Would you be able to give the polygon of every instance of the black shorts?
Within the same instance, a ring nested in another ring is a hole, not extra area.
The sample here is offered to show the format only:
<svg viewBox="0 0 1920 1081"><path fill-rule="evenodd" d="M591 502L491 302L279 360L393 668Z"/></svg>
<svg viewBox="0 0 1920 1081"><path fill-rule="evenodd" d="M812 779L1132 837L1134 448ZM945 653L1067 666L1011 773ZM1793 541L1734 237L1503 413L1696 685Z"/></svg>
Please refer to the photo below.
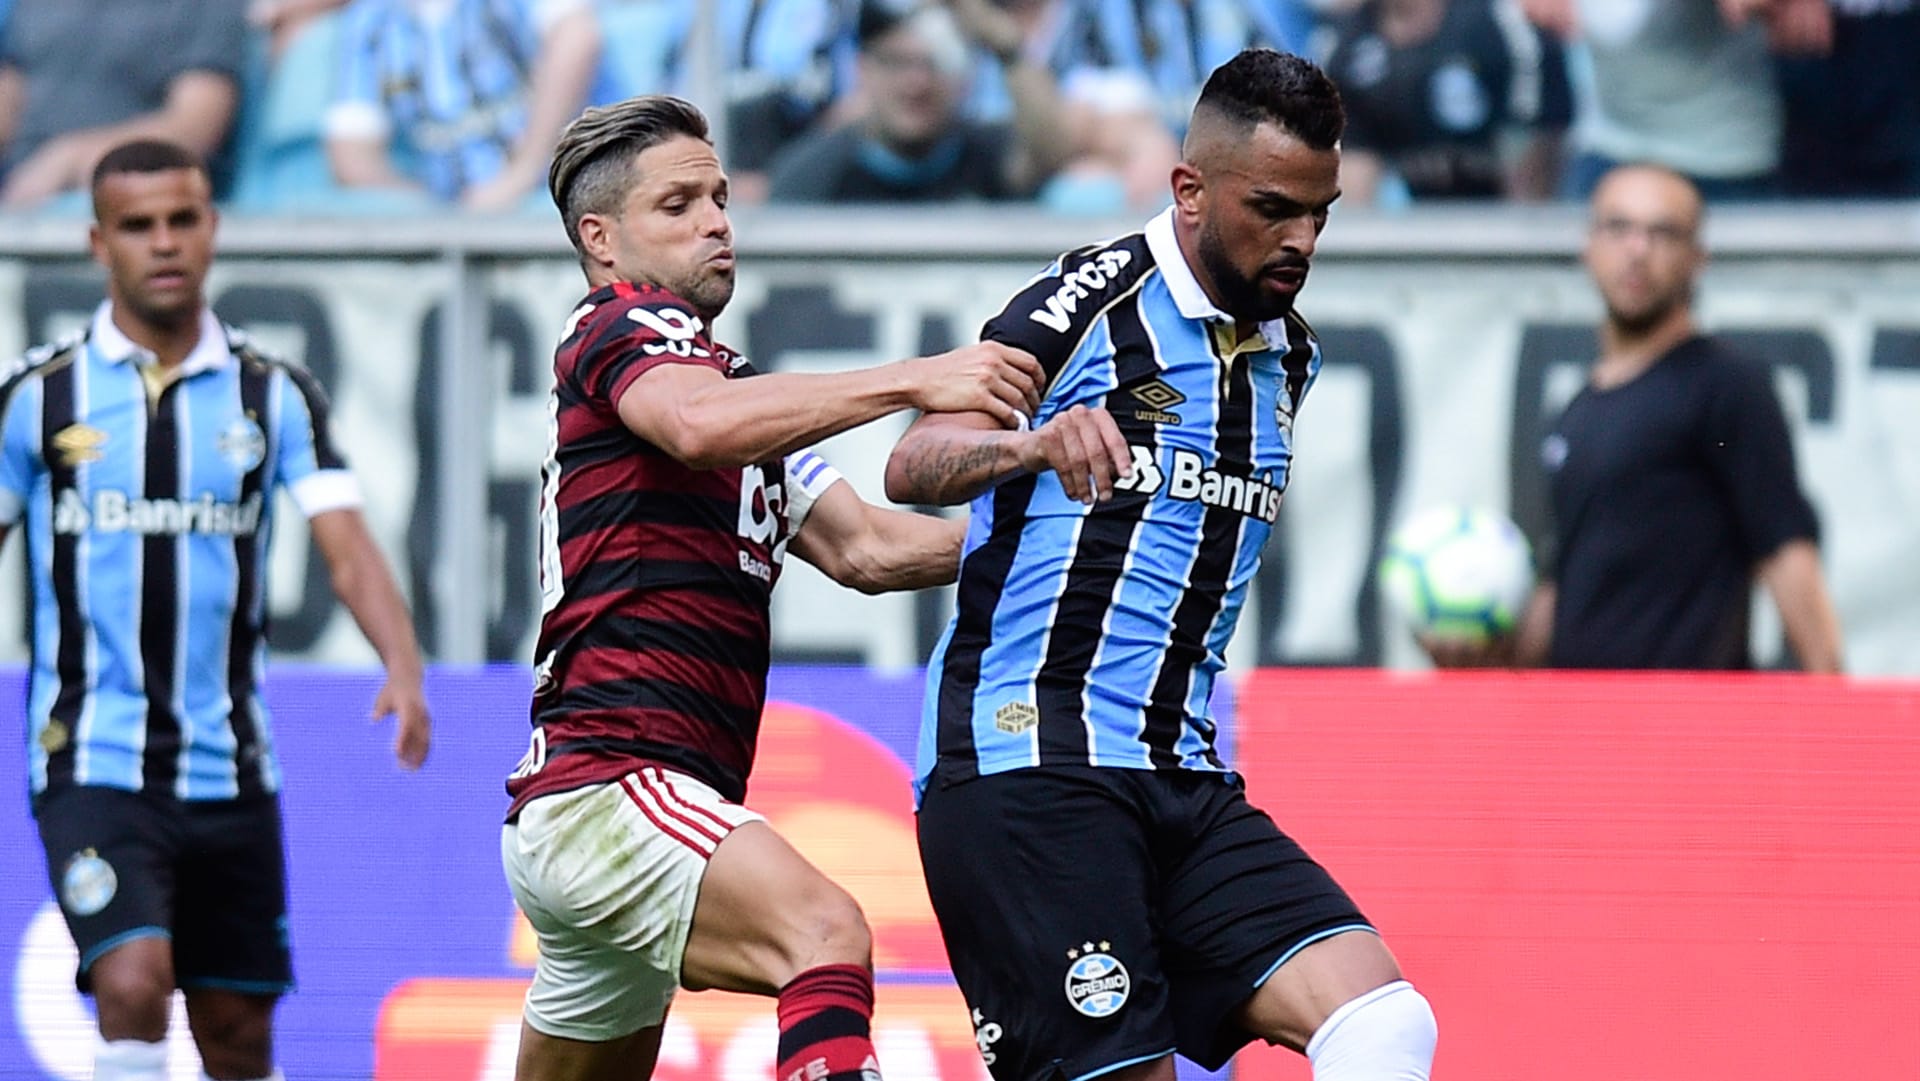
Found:
<svg viewBox="0 0 1920 1081"><path fill-rule="evenodd" d="M972 1012L977 1041L996 1081L1072 1081L1177 1051L1209 1069L1217 1069L1254 1036L1234 1023L1234 1014L1279 965L1306 944L1345 930L1371 929L1358 909L1326 872L1247 799L1236 775L1086 767L1046 767L1015 770L927 790L919 813L918 836L929 891L958 984Z"/></svg>
<svg viewBox="0 0 1920 1081"><path fill-rule="evenodd" d="M41 796L35 808L51 884L80 956L76 982L81 992L91 991L89 970L94 961L116 946L141 937L170 937L177 987L211 987L274 996L292 988L281 822L277 800L182 802L102 787L78 786Z"/></svg>

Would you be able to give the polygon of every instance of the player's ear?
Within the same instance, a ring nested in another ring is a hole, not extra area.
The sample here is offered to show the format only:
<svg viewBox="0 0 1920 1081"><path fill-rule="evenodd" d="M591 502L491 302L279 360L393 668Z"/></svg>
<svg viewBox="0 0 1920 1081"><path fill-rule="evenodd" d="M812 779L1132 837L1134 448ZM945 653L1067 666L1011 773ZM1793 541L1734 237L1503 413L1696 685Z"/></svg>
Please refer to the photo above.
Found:
<svg viewBox="0 0 1920 1081"><path fill-rule="evenodd" d="M1195 165L1183 160L1173 167L1170 180L1170 187L1175 205L1184 216L1195 217L1199 215L1204 198L1205 183L1203 174Z"/></svg>
<svg viewBox="0 0 1920 1081"><path fill-rule="evenodd" d="M591 212L582 215L578 221L577 228L581 252L589 264L606 266L613 264L613 235L612 220L607 216Z"/></svg>

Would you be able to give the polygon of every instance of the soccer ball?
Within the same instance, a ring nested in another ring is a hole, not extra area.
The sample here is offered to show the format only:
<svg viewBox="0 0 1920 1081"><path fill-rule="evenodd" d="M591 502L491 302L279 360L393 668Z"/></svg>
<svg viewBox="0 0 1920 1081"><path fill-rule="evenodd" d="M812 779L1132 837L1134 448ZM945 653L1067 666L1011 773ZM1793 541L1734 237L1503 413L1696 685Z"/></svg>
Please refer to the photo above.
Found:
<svg viewBox="0 0 1920 1081"><path fill-rule="evenodd" d="M1482 642L1513 630L1533 588L1534 576L1530 546L1519 528L1503 515L1477 508L1443 506L1424 509L1405 520L1392 532L1378 570L1380 587L1391 605L1417 635L1444 641Z"/></svg>

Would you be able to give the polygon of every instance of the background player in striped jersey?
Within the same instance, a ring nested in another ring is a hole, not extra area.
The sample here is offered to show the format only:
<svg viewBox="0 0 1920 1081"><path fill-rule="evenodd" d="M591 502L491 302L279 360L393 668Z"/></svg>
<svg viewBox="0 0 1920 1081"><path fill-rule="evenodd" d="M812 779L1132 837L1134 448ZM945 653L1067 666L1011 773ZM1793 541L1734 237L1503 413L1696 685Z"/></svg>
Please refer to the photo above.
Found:
<svg viewBox="0 0 1920 1081"><path fill-rule="evenodd" d="M373 713L399 717L395 754L410 769L425 761L430 733L419 652L406 606L361 517L358 485L331 443L324 394L305 371L264 356L208 309L202 287L212 259L216 220L206 170L195 156L175 144L136 140L108 151L93 172L92 254L108 271L108 295L84 335L35 351L0 384L0 537L25 514L35 627L27 709L33 803L54 889L80 955L79 986L94 995L99 1023L96 1081L157 1081L166 1076L166 1036L173 988L180 987L206 1076L223 1081L274 1077L270 1026L277 997L291 987L278 790L281 777L258 684L265 658L266 569L275 486L284 487L307 518L336 590L376 649L388 672Z"/></svg>
<svg viewBox="0 0 1920 1081"><path fill-rule="evenodd" d="M888 467L888 494L898 500L973 503L955 618L932 657L921 742L919 838L930 894L975 1026L998 1028L989 1067L1000 1081L1173 1079L1175 1050L1213 1069L1254 1037L1305 1051L1318 1081L1411 1081L1428 1077L1436 1034L1432 1011L1344 891L1257 807L1217 752L1209 695L1277 513L1293 455L1293 418L1320 365L1318 341L1293 308L1337 189L1342 110L1336 89L1314 65L1290 55L1255 48L1215 70L1201 94L1172 181L1173 205L1139 233L1067 253L988 322L982 336L1033 351L1049 382L1033 432L1001 433L986 417L926 416L901 440Z"/></svg>
<svg viewBox="0 0 1920 1081"><path fill-rule="evenodd" d="M550 452L542 474L542 604L530 750L507 784L513 800L502 836L502 858L516 898L537 934L540 956L526 1003L517 1072L521 1081L647 1078L676 988L717 988L779 996L779 1078L878 1081L869 1033L873 998L869 932L855 902L742 805L764 699L770 647L769 599L788 548L840 581L869 591L915 588L953 580L964 524L869 506L805 446L895 410L982 411L1000 426L1018 426L1037 404L1040 367L1025 351L993 342L846 374L754 374L745 357L714 341L707 328L733 295L734 264L726 179L698 109L658 95L585 112L561 137L549 183L592 290L568 319L556 357Z"/></svg>

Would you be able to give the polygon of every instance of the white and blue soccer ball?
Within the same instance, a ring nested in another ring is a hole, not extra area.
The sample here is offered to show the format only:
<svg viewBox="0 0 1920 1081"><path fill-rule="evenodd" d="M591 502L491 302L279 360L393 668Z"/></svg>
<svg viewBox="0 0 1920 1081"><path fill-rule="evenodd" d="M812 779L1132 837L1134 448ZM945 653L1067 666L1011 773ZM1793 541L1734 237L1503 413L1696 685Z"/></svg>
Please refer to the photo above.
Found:
<svg viewBox="0 0 1920 1081"><path fill-rule="evenodd" d="M1390 535L1378 571L1380 588L1393 609L1417 635L1440 641L1481 642L1513 631L1535 585L1531 548L1521 530L1504 515L1483 509L1451 505L1426 508L1405 519Z"/></svg>

